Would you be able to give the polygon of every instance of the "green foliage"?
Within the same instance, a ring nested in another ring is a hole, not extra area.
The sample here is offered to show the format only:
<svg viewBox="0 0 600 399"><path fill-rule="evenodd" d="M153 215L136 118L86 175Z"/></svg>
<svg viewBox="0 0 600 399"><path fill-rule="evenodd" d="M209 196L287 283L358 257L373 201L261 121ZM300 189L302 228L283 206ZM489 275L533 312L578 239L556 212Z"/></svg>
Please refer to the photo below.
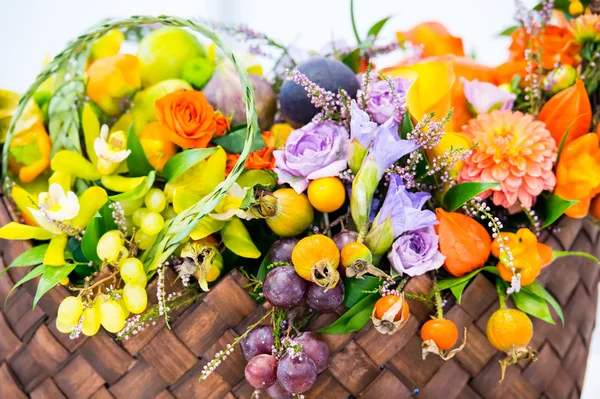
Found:
<svg viewBox="0 0 600 399"><path fill-rule="evenodd" d="M468 201L480 194L488 190L498 186L501 182L464 182L453 186L445 193L443 200L443 205L451 212L452 212L458 209Z"/></svg>
<svg viewBox="0 0 600 399"><path fill-rule="evenodd" d="M354 278L346 278L343 280L345 288L344 306L351 308L371 293L364 291L372 291L377 289L380 284L380 279L376 277L365 275L362 279Z"/></svg>
<svg viewBox="0 0 600 399"><path fill-rule="evenodd" d="M147 159L141 143L135 131L133 123L130 126L127 139L127 147L131 152L126 160L128 169L131 176L134 177L146 176L154 169Z"/></svg>
<svg viewBox="0 0 600 399"><path fill-rule="evenodd" d="M233 130L227 134L217 138L213 138L212 142L222 147L226 151L230 153L239 154L242 152L245 144L245 138L246 126L242 125L238 128ZM251 146L251 151L256 151L264 148L265 144L261 134L258 131Z"/></svg>
<svg viewBox="0 0 600 399"><path fill-rule="evenodd" d="M89 260L97 263L100 262L96 249L98 241L103 234L110 230L113 230L117 228L113 218L111 209L108 207L110 203L106 203L100 210L96 216L92 218L87 227L81 243L81 250L84 256Z"/></svg>
<svg viewBox="0 0 600 399"><path fill-rule="evenodd" d="M578 203L578 200L566 200L556 194L552 194L545 202L545 222L542 228L546 228L552 224L570 207Z"/></svg>
<svg viewBox="0 0 600 399"><path fill-rule="evenodd" d="M370 319L376 302L381 296L377 293L372 293L363 298L363 299L351 308L332 324L317 331L320 334L344 334L360 330Z"/></svg>
<svg viewBox="0 0 600 399"><path fill-rule="evenodd" d="M133 190L111 196L109 198L110 200L114 201L129 200L127 201L136 200L145 196L147 192L151 189L155 180L156 172L153 170L149 172L149 173L145 180L133 189Z"/></svg>
<svg viewBox="0 0 600 399"><path fill-rule="evenodd" d="M62 149L66 149L78 152L81 152L81 147L79 134L80 122L78 108L74 107L79 97L85 92L85 86L82 80L76 79L67 82L57 90L51 98L48 105L48 125L49 133L52 144L51 156Z"/></svg>
<svg viewBox="0 0 600 399"><path fill-rule="evenodd" d="M66 277L75 269L76 265L75 263L66 263L65 265L56 267L57 266L50 266L44 265L40 267L44 268L44 269L39 282L33 302L33 309L36 306L40 298L52 288L58 284L62 280Z"/></svg>
<svg viewBox="0 0 600 399"><path fill-rule="evenodd" d="M169 159L165 164L161 175L168 181L170 182L176 179L190 168L204 160L217 151L218 147L212 147L210 148L194 149L181 152Z"/></svg>

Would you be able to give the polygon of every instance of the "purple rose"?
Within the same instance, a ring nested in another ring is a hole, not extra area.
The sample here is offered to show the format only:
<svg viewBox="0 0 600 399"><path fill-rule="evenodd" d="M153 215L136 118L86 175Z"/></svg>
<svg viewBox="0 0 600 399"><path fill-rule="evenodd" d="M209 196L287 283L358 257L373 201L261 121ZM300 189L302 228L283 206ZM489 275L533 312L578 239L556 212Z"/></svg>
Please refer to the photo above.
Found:
<svg viewBox="0 0 600 399"><path fill-rule="evenodd" d="M480 82L476 79L471 82L461 76L460 81L464 86L464 93L472 113L476 114L487 113L493 110L511 110L517 97L515 94L503 90L491 83L485 82Z"/></svg>
<svg viewBox="0 0 600 399"><path fill-rule="evenodd" d="M417 276L441 267L445 260L445 256L440 253L438 249L438 245L439 239L433 226L429 226L424 228L408 232L397 239L393 244L388 256L389 261L394 269L401 274L406 274L410 276Z"/></svg>
<svg viewBox="0 0 600 399"><path fill-rule="evenodd" d="M280 184L287 183L298 193L303 192L309 186L309 181L324 177L336 176L347 167L347 150L349 139L349 134L345 128L332 122L310 123L299 129L293 131L288 138L284 149L272 152L276 160L275 168Z"/></svg>
<svg viewBox="0 0 600 399"><path fill-rule="evenodd" d="M371 83L368 87L366 95L366 100L367 110L373 120L379 124L383 124L389 119L393 117L398 124L402 123L403 118L406 110L406 93L411 83L407 80L402 78L396 78L389 81L385 80L381 80ZM364 92L360 91L357 95L357 98L361 99Z"/></svg>

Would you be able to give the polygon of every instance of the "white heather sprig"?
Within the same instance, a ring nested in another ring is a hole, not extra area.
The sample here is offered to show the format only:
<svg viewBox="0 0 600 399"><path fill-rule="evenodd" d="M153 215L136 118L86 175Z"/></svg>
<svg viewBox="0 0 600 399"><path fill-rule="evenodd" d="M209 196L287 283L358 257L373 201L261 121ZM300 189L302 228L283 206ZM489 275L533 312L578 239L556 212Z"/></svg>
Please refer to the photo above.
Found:
<svg viewBox="0 0 600 399"><path fill-rule="evenodd" d="M275 308L271 308L262 318L252 325L247 328L246 332L235 339L231 344L227 344L226 349L218 352L215 356L215 358L210 361L205 365L204 365L200 376L198 381L203 381L208 378L209 375L232 353L237 345L255 328L262 323L264 319L273 314Z"/></svg>
<svg viewBox="0 0 600 399"><path fill-rule="evenodd" d="M168 262L163 263L165 264L160 265L157 269L158 278L157 279L157 293L158 307L159 315L164 316L166 325L168 325L169 321L168 313L169 309L166 303L165 278L165 267L168 266Z"/></svg>
<svg viewBox="0 0 600 399"><path fill-rule="evenodd" d="M82 331L82 326L84 318L83 314L79 319L78 323L73 327L71 333L69 334L69 338L72 339L78 339Z"/></svg>
<svg viewBox="0 0 600 399"><path fill-rule="evenodd" d="M478 216L483 220L488 220L488 225L492 230L492 237L494 240L498 240L499 245L500 257L506 259L506 264L503 260L502 263L509 267L513 274L510 287L507 290L507 294L518 293L521 287L520 282L521 275L516 270L514 263L514 258L510 249L504 241L508 241L508 236L503 239L500 234L504 224L495 216L491 212L491 208L486 204L484 200L476 196L465 204L462 208L474 216Z"/></svg>
<svg viewBox="0 0 600 399"><path fill-rule="evenodd" d="M122 233L127 234L127 223L123 208L119 201L112 203L108 206L112 211L111 215L114 221L118 228Z"/></svg>
<svg viewBox="0 0 600 399"><path fill-rule="evenodd" d="M285 337L281 339L281 346L284 351L288 354L290 358L294 359L298 358L301 362L303 353L304 355L303 349L301 344L289 337Z"/></svg>

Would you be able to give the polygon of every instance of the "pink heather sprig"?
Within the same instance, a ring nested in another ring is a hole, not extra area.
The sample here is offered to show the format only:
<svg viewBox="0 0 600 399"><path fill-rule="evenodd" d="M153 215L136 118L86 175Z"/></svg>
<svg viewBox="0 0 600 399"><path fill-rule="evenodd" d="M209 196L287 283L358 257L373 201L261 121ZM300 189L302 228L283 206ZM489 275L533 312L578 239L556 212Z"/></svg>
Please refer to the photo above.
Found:
<svg viewBox="0 0 600 399"><path fill-rule="evenodd" d="M380 79L385 81L389 86L391 95L393 100L394 110L396 115L395 119L398 121L402 121L404 117L406 110L406 104L405 93L398 93L396 84L391 77L383 75L384 74L380 73L379 74ZM369 87L365 88L365 92L369 89L367 88ZM368 92L367 97L368 99Z"/></svg>
<svg viewBox="0 0 600 399"><path fill-rule="evenodd" d="M380 55L388 54L402 48L397 40L395 40L387 44L369 47L366 50L366 54L370 57L374 57Z"/></svg>
<svg viewBox="0 0 600 399"><path fill-rule="evenodd" d="M347 124L350 114L350 98L345 90L341 90L335 94L321 87L312 81L304 74L297 70L287 72L287 80L291 81L303 87L311 101L312 105L322 110L313 118L313 122L326 120L330 120Z"/></svg>
<svg viewBox="0 0 600 399"><path fill-rule="evenodd" d="M463 208L468 215L472 217L478 217L482 220L488 220L488 226L492 231L492 240L498 240L500 253L507 261L506 265L510 268L513 274L510 287L507 290L507 295L519 292L521 287L520 281L521 277L520 273L517 273L514 263L514 258L510 249L504 241L509 241L507 236L503 241L500 234L504 226L498 217L497 217L491 213L491 209L483 199L477 196L476 196L463 205Z"/></svg>
<svg viewBox="0 0 600 399"><path fill-rule="evenodd" d="M434 113L424 115L411 132L407 134L407 139L415 141L419 147L425 150L430 150L438 145L444 133L444 126L446 122L448 122L452 115L453 111L451 111L439 122L433 121Z"/></svg>
<svg viewBox="0 0 600 399"><path fill-rule="evenodd" d="M301 344L289 337L285 337L281 339L281 347L284 351L284 352L288 354L290 358L294 359L298 358L302 362L302 356L305 355Z"/></svg>
<svg viewBox="0 0 600 399"><path fill-rule="evenodd" d="M457 162L466 160L472 154L473 148L465 150L461 148L456 148L450 147L450 149L443 154L435 157L431 160L431 164L426 165L426 175L431 176L438 175L436 176L440 183L447 183L451 186L456 184L456 180L450 175L451 170L452 170ZM440 184L440 190L445 190L445 184Z"/></svg>
<svg viewBox="0 0 600 399"><path fill-rule="evenodd" d="M79 319L77 324L73 327L71 333L69 334L69 338L72 339L78 339L82 331L82 327L84 318L83 314Z"/></svg>
<svg viewBox="0 0 600 399"><path fill-rule="evenodd" d="M210 360L206 365L204 365L200 376L198 381L203 381L207 379L210 374L233 352L235 348L251 331L262 323L265 319L273 314L275 308L271 308L262 318L252 325L248 327L245 333L234 339L234 340L231 344L227 344L226 349L220 351L216 354L214 359Z"/></svg>

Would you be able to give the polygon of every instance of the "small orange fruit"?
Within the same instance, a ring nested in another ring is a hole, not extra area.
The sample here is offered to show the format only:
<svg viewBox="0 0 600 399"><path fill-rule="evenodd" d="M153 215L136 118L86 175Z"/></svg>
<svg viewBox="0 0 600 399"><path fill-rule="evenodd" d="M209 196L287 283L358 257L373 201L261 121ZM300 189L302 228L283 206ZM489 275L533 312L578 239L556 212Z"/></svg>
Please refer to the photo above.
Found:
<svg viewBox="0 0 600 399"><path fill-rule="evenodd" d="M399 300L403 301L402 297L395 295L386 295L378 300L375 305L375 317L378 319L382 319L387 311ZM394 321L398 321L402 319L406 320L409 316L410 312L408 304L405 300L400 313L399 311L394 318Z"/></svg>
<svg viewBox="0 0 600 399"><path fill-rule="evenodd" d="M458 337L458 331L454 322L446 319L433 319L426 322L421 329L421 337L423 341L433 340L437 347L441 350L449 349L456 344Z"/></svg>
<svg viewBox="0 0 600 399"><path fill-rule="evenodd" d="M308 188L308 198L313 207L319 211L325 213L333 212L339 209L344 204L346 195L345 188L339 177L324 177L312 181Z"/></svg>
<svg viewBox="0 0 600 399"><path fill-rule="evenodd" d="M494 312L489 319L487 324L486 333L488 340L497 350L508 353L516 349L526 347L533 335L533 326L531 321L525 313L517 309L507 308L503 308Z"/></svg>
<svg viewBox="0 0 600 399"><path fill-rule="evenodd" d="M350 242L344 246L341 252L341 262L344 267L351 267L355 262L359 261L363 261L367 263L367 264L371 264L373 260L372 254L368 248L363 244L358 242Z"/></svg>

